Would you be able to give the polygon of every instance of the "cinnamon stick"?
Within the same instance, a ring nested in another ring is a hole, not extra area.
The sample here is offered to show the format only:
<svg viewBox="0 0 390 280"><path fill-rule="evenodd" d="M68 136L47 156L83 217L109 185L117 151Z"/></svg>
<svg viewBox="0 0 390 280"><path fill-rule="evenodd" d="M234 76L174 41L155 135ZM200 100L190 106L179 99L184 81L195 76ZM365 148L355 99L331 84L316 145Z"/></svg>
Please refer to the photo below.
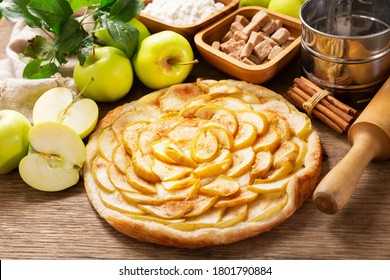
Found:
<svg viewBox="0 0 390 280"><path fill-rule="evenodd" d="M350 115L346 112L337 106L340 102L339 101L335 103L337 105L330 103L327 99L332 96L327 96L321 100L320 103L324 106L326 107L333 112L334 112L339 116L345 120L346 122L350 122L355 117L351 115ZM298 78L297 78L295 79L294 80L295 84L299 86L302 90L310 95L310 97L317 93L317 92L321 90L322 89L317 90L317 91L313 89L309 86L302 80Z"/></svg>
<svg viewBox="0 0 390 280"><path fill-rule="evenodd" d="M327 95L326 100L335 106L339 108L343 111L350 115L354 116L357 114L357 110L343 103L334 97L332 96L328 96ZM307 86L311 88L316 92L320 91L322 89L304 77L300 77L300 78Z"/></svg>
<svg viewBox="0 0 390 280"><path fill-rule="evenodd" d="M341 102L332 96L329 95L329 92L323 90L310 81L305 78L301 77L294 79L294 83L285 95L286 98L296 107L301 110L312 114L338 133L347 132L354 119L357 112L356 110ZM309 108L305 105L308 104Z"/></svg>
<svg viewBox="0 0 390 280"><path fill-rule="evenodd" d="M341 134L349 128L349 124L345 124L343 125L345 126L341 127L331 119L321 112L315 108L314 108L312 112L312 114L336 132L340 134ZM299 96L295 91L289 90L286 95L287 99L295 106L300 110L304 110L303 106L302 106L305 101L304 99Z"/></svg>

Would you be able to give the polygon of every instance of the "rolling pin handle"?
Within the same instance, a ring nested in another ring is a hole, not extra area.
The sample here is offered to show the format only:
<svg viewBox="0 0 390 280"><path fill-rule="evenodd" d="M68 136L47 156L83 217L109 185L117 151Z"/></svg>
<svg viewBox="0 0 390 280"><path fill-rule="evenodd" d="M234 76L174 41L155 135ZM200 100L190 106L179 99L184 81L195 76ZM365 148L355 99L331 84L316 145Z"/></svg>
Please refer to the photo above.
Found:
<svg viewBox="0 0 390 280"><path fill-rule="evenodd" d="M314 203L318 209L327 214L334 214L341 210L350 198L356 187L365 168L376 155L376 150L369 146L370 141L365 141L364 136L360 141L356 141L345 157L324 177L317 187L313 195L313 199Z"/></svg>

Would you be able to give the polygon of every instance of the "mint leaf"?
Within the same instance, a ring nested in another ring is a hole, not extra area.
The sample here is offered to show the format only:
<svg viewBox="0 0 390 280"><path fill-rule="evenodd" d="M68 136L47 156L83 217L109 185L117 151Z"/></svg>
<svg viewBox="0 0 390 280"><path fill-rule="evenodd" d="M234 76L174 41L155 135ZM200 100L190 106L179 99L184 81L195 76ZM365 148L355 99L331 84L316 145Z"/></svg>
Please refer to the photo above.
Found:
<svg viewBox="0 0 390 280"><path fill-rule="evenodd" d="M88 36L89 37L85 37L82 42L79 50L77 55L80 65L84 65L86 58L92 51L94 44L93 38Z"/></svg>
<svg viewBox="0 0 390 280"><path fill-rule="evenodd" d="M53 75L58 71L57 67L54 63L44 64L46 65L41 65L43 61L40 59L35 59L26 65L23 72L23 76L24 78L33 79L38 79L49 78Z"/></svg>
<svg viewBox="0 0 390 280"><path fill-rule="evenodd" d="M91 7L100 3L102 1L100 0L67 0L71 6L72 10L75 11L76 11L84 7Z"/></svg>
<svg viewBox="0 0 390 280"><path fill-rule="evenodd" d="M121 45L126 52L125 52L129 58L132 58L136 51L138 46L139 31L132 25L121 21L111 19L106 16L102 16L100 19L101 27L106 28L110 35L117 43Z"/></svg>
<svg viewBox="0 0 390 280"><path fill-rule="evenodd" d="M37 36L30 40L28 42L23 52L24 55L33 58L38 58L44 60L48 60L46 61L53 59L55 56L55 52L53 49L53 43L45 38L39 35L37 35Z"/></svg>
<svg viewBox="0 0 390 280"><path fill-rule="evenodd" d="M32 0L28 3L27 8L31 14L41 19L42 21L49 30L55 33L59 32L63 24L70 18L73 13L73 11L69 3L65 0L48 1L46 0Z"/></svg>
<svg viewBox="0 0 390 280"><path fill-rule="evenodd" d="M71 53L78 49L83 39L89 35L85 31L81 29L80 24L76 19L72 18L65 22L57 35L55 39L54 46L55 51L63 54L67 53Z"/></svg>
<svg viewBox="0 0 390 280"><path fill-rule="evenodd" d="M41 27L42 26L41 21L40 19L34 16L28 11L27 6L27 4L31 1L29 0L4 0L0 5L0 10L4 16L5 17L10 21L12 22L16 22L20 20L24 20L28 26L32 27L33 28Z"/></svg>
<svg viewBox="0 0 390 280"><path fill-rule="evenodd" d="M125 22L129 21L133 18L144 8L144 3L140 0L117 0L112 6L110 10L110 16L113 18L121 20Z"/></svg>

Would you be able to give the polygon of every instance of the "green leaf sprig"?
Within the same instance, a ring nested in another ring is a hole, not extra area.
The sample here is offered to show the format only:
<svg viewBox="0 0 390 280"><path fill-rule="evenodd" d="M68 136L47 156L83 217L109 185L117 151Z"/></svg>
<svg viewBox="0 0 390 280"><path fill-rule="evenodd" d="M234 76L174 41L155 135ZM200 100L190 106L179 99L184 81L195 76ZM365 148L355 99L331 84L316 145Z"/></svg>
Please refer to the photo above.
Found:
<svg viewBox="0 0 390 280"><path fill-rule="evenodd" d="M137 48L139 33L137 29L128 22L133 18L145 7L141 0L58 0L54 1L40 0L1 0L0 5L0 13L11 22L16 22L22 20L31 28L40 28L47 36L38 35L28 42L22 55L28 61L22 77L33 79L49 78L58 71L58 67L65 65L71 56L76 55L79 61L83 65L87 56L91 53L96 42L93 34L86 31L84 26L92 22L86 22L92 16L95 26L107 29L110 36L127 50L126 54L133 54ZM79 18L75 18L75 12L85 8L85 14Z"/></svg>

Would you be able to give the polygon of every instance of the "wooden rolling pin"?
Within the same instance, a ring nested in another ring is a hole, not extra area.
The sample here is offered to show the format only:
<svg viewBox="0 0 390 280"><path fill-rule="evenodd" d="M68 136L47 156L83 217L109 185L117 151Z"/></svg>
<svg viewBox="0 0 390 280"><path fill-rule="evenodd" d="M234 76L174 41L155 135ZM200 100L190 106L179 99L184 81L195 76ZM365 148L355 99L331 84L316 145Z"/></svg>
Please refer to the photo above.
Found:
<svg viewBox="0 0 390 280"><path fill-rule="evenodd" d="M324 177L317 187L313 195L314 202L317 208L326 213L331 214L337 213L347 202L354 191L366 166L373 160L386 160L390 158L390 77L389 77L348 131L348 140L351 148L344 158Z"/></svg>

